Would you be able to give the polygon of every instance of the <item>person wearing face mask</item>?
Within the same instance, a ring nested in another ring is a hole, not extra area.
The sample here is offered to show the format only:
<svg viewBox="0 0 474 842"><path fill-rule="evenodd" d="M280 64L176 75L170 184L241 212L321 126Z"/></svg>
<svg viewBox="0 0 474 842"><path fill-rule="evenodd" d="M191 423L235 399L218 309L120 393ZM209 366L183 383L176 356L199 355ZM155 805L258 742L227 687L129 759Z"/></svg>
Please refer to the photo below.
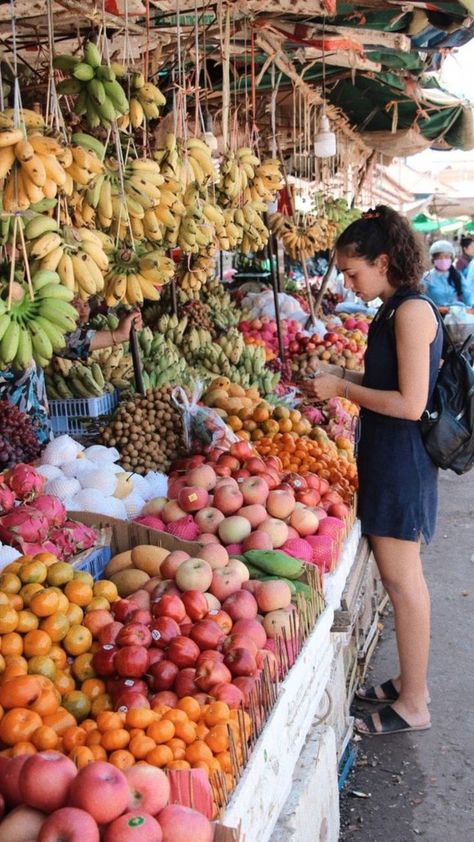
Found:
<svg viewBox="0 0 474 842"><path fill-rule="evenodd" d="M453 264L455 255L453 246L448 240L437 240L432 245L429 252L433 268L424 275L421 285L422 289L438 307L448 307L457 303L470 304L470 297L467 284Z"/></svg>

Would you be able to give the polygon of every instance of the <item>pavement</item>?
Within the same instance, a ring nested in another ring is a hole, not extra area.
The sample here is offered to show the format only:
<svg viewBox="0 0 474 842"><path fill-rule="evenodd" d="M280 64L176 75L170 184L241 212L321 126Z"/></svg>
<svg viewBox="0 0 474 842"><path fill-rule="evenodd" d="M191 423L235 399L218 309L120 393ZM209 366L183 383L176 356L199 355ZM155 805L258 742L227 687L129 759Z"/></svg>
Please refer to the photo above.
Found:
<svg viewBox="0 0 474 842"><path fill-rule="evenodd" d="M432 599L432 619L430 677L432 728L425 732L361 739L357 742L358 759L341 796L341 842L474 842L474 484L474 471L460 478L450 472L440 472L440 510L436 537L430 546L423 548L424 569ZM388 609L381 641L374 656L367 678L370 684L380 683L395 674L396 652L392 613ZM353 713L373 711L373 706L356 704Z"/></svg>

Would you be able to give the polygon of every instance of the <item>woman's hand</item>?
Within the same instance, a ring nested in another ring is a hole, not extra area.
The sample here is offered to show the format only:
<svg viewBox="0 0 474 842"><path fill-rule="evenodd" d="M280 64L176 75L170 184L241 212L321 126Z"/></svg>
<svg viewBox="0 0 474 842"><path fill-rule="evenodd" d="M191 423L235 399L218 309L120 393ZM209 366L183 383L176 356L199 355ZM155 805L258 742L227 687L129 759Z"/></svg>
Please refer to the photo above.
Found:
<svg viewBox="0 0 474 842"><path fill-rule="evenodd" d="M136 309L122 317L120 320L118 328L114 332L116 341L121 342L126 342L129 338L132 325L136 330L140 330L143 326L142 316L140 310Z"/></svg>
<svg viewBox="0 0 474 842"><path fill-rule="evenodd" d="M327 400L333 397L342 395L344 392L344 386L342 378L329 374L323 374L312 380L305 381L301 386L302 389L308 396L316 398L318 400Z"/></svg>

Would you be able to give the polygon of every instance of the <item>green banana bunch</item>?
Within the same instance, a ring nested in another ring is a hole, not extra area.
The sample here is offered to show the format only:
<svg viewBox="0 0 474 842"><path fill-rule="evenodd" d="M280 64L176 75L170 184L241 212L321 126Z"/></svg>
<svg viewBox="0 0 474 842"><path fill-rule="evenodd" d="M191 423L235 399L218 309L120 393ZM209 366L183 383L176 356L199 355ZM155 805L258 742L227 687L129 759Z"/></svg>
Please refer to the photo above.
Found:
<svg viewBox="0 0 474 842"><path fill-rule="evenodd" d="M85 46L82 58L70 55L63 55L53 58L53 66L66 74L70 77L59 83L56 89L60 95L75 97L73 109L78 116L85 116L90 129L95 129L101 126L108 128L122 115L128 114L129 104L124 90L117 80L115 72L111 66L102 63L102 58L97 46L90 40Z"/></svg>

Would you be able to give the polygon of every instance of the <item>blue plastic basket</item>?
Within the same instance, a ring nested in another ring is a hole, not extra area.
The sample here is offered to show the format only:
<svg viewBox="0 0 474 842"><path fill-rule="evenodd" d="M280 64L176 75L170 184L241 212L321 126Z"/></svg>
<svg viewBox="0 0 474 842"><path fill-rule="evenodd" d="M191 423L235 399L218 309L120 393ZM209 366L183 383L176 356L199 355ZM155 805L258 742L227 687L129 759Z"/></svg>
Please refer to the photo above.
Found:
<svg viewBox="0 0 474 842"><path fill-rule="evenodd" d="M79 435L85 437L94 435L95 431L88 428L88 423L90 419L110 414L116 407L119 401L119 394L118 389L98 397L57 400L49 400L49 412L53 433L57 435L62 434Z"/></svg>
<svg viewBox="0 0 474 842"><path fill-rule="evenodd" d="M111 546L99 546L92 549L81 554L72 564L75 570L82 571L89 573L93 576L94 580L101 578L108 563L112 557Z"/></svg>

